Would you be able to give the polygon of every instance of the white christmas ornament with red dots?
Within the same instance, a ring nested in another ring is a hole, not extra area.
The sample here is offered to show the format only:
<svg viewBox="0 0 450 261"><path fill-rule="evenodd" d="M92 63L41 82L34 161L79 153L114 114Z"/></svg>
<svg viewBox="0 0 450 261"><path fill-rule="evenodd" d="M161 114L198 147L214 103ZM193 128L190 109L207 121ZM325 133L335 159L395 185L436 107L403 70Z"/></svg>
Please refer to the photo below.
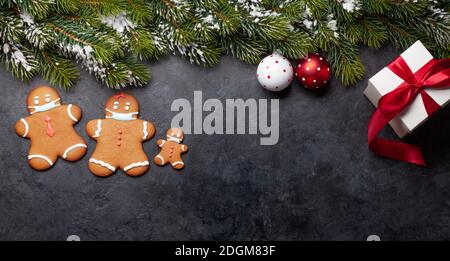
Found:
<svg viewBox="0 0 450 261"><path fill-rule="evenodd" d="M289 86L292 81L293 75L293 67L287 59L277 52L274 53L266 57L262 60L258 66L257 71L257 78L260 84L266 89L270 91L280 91L284 89Z"/></svg>
<svg viewBox="0 0 450 261"><path fill-rule="evenodd" d="M324 57L317 53L310 53L307 57L300 59L298 64L295 70L295 75L301 85L308 89L320 89L325 87L330 79L331 75L330 66L329 62Z"/></svg>

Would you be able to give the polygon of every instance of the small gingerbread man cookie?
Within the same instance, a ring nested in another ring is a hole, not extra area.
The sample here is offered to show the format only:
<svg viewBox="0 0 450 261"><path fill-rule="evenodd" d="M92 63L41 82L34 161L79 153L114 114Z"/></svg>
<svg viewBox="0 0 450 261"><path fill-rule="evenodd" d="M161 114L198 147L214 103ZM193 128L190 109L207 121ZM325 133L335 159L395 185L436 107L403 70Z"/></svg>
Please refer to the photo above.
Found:
<svg viewBox="0 0 450 261"><path fill-rule="evenodd" d="M106 118L89 121L86 127L87 134L93 139L97 141L97 146L89 161L89 168L92 173L98 176L104 177L109 176L115 172L118 168L122 169L125 173L131 176L139 176L145 174L149 168L149 161L143 149L142 142L149 140L154 136L155 130L153 123L138 119L139 111L139 104L136 98L129 94L122 93L112 96L107 100L105 108Z"/></svg>
<svg viewBox="0 0 450 261"><path fill-rule="evenodd" d="M18 135L31 140L31 146L29 150L28 161L30 166L37 170L45 170L53 166L59 156L69 161L75 161L81 159L86 152L87 148L86 142L77 133L73 127L80 119L82 114L81 110L78 106L71 104L62 106L60 96L56 90L47 86L39 86L31 91L27 98L27 104L30 115L19 120L16 124L15 128Z"/></svg>
<svg viewBox="0 0 450 261"><path fill-rule="evenodd" d="M174 169L181 169L184 167L184 163L181 158L181 154L188 151L188 146L181 143L184 137L183 131L179 128L172 128L167 130L166 135L167 140L158 139L157 144L161 149L161 151L158 155L154 157L154 161L156 165L163 166L168 163L170 163Z"/></svg>

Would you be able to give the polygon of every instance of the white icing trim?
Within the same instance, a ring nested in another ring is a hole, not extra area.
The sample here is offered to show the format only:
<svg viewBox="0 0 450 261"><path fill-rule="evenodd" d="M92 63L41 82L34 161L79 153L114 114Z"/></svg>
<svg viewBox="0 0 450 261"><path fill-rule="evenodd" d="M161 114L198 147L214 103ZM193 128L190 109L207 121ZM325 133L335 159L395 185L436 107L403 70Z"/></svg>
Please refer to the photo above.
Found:
<svg viewBox="0 0 450 261"><path fill-rule="evenodd" d="M174 166L178 164L180 164L184 166L184 163L180 161L178 161L173 163L172 162L172 166Z"/></svg>
<svg viewBox="0 0 450 261"><path fill-rule="evenodd" d="M74 105L70 104L69 103L67 110L67 112L69 116L72 120L76 122L78 121L71 112L72 106Z"/></svg>
<svg viewBox="0 0 450 261"><path fill-rule="evenodd" d="M182 144L181 148L183 152L185 151L185 147L187 146L183 145Z"/></svg>
<svg viewBox="0 0 450 261"><path fill-rule="evenodd" d="M101 120L98 120L97 123L97 128L95 132L93 137L95 138L100 136L101 130L102 132L101 124L102 124Z"/></svg>
<svg viewBox="0 0 450 261"><path fill-rule="evenodd" d="M46 160L49 165L52 166L53 164L53 163L48 157L41 155L35 154L33 155L29 155L28 158L30 160L34 158L38 158Z"/></svg>
<svg viewBox="0 0 450 261"><path fill-rule="evenodd" d="M147 121L144 121L143 124L143 131L144 135L143 137L144 141L146 139L148 135L147 128Z"/></svg>
<svg viewBox="0 0 450 261"><path fill-rule="evenodd" d="M97 164L110 170L113 172L116 170L113 166L103 161L92 158L88 161L91 163Z"/></svg>
<svg viewBox="0 0 450 261"><path fill-rule="evenodd" d="M24 137L24 139L27 135L29 130L29 126L25 119L24 120L23 118L19 120L24 124L25 128L25 132L22 137Z"/></svg>
<svg viewBox="0 0 450 261"><path fill-rule="evenodd" d="M165 144L166 140L162 140L162 143L158 146L161 147Z"/></svg>
<svg viewBox="0 0 450 261"><path fill-rule="evenodd" d="M66 158L68 153L72 150L78 147L82 147L87 148L87 145L85 144L76 144L66 149L63 155L64 160Z"/></svg>
<svg viewBox="0 0 450 261"><path fill-rule="evenodd" d="M139 162L133 163L125 167L123 170L126 172L131 169L133 168L147 166L149 165L149 162L147 161L142 161L144 162Z"/></svg>
<svg viewBox="0 0 450 261"><path fill-rule="evenodd" d="M161 164L164 164L165 162L163 157L159 155L155 156L161 160Z"/></svg>

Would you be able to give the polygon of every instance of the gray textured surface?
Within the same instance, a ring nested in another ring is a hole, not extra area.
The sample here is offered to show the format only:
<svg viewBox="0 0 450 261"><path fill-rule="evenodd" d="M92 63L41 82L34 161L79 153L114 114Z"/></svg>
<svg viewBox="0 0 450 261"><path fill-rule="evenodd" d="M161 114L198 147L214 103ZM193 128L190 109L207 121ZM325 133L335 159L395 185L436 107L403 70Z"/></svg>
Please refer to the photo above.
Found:
<svg viewBox="0 0 450 261"><path fill-rule="evenodd" d="M193 90L202 90L204 98L280 98L280 142L274 146L260 146L258 135L189 135L185 140L191 151L184 156L187 166L180 176L169 167L162 168L152 165L149 173L139 178L130 178L120 172L107 179L96 178L87 169L87 161L96 144L90 139L88 155L74 164L59 160L51 170L44 172L31 171L27 163L26 158L29 142L15 135L13 126L17 120L25 115L25 97L32 86L45 82L39 79L26 84L14 79L4 69L0 70L1 87L0 110L2 118L0 160L0 239L21 240L64 240L70 234L79 235L82 240L289 240L365 240L369 234L378 234L383 240L418 239L449 239L450 123L450 109L444 109L407 139L423 146L429 167L423 168L377 157L367 149L366 140L367 121L375 108L361 95L368 79L362 80L356 87L344 88L334 79L327 92L320 94L301 89L296 84L280 95L263 91L254 78L256 67L225 57L219 66L213 69L202 69L177 58L170 57L151 65L154 78L148 87L131 91L140 98L143 118L152 120L157 128L156 137L145 144L145 150L152 158L158 151L155 142L169 125L174 113L169 110L172 100L179 98L193 99ZM76 127L88 141L84 128L87 120L103 116L103 103L113 91L99 86L89 75L83 73L76 87L70 92L62 92L63 102L79 104L83 109L84 117ZM388 47L378 51L362 50L363 61L367 68L367 75L372 75L400 52ZM385 135L394 137L392 130L386 130Z"/></svg>

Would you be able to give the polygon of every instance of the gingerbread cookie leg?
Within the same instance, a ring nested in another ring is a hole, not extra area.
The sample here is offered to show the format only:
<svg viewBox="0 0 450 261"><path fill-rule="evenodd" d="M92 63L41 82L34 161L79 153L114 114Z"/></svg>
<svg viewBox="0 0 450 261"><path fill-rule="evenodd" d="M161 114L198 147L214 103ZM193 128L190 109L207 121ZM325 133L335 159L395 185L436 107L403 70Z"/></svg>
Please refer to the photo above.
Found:
<svg viewBox="0 0 450 261"><path fill-rule="evenodd" d="M182 158L178 158L171 160L170 163L171 164L173 168L178 170L184 168L184 162L180 159Z"/></svg>
<svg viewBox="0 0 450 261"><path fill-rule="evenodd" d="M154 163L160 166L164 166L167 162L165 161L163 156L160 155L162 154L159 154L155 156L154 159Z"/></svg>
<svg viewBox="0 0 450 261"><path fill-rule="evenodd" d="M106 177L111 175L116 171L116 167L111 164L101 160L95 158L91 158L89 161L88 169L89 167L89 169L94 175L102 177Z"/></svg>
<svg viewBox="0 0 450 261"><path fill-rule="evenodd" d="M70 161L76 161L82 158L85 154L87 149L87 145L83 143L77 143L73 145L68 147L64 152L62 156L63 158L64 159Z"/></svg>
<svg viewBox="0 0 450 261"><path fill-rule="evenodd" d="M57 159L57 155L56 154L52 155L48 153L40 151L30 150L30 152L28 156L28 162L30 166L34 169L42 171L42 170L46 170L53 166Z"/></svg>
<svg viewBox="0 0 450 261"><path fill-rule="evenodd" d="M181 146L180 145L181 152L180 150L180 155L171 161L171 163L172 167L178 170L184 168L184 163L181 158L181 153L183 153L187 152L188 148L186 145L182 144L180 144Z"/></svg>
<svg viewBox="0 0 450 261"><path fill-rule="evenodd" d="M140 176L144 174L148 171L149 167L149 163L146 159L146 161L144 161L132 163L124 167L123 169L126 174L130 176Z"/></svg>

